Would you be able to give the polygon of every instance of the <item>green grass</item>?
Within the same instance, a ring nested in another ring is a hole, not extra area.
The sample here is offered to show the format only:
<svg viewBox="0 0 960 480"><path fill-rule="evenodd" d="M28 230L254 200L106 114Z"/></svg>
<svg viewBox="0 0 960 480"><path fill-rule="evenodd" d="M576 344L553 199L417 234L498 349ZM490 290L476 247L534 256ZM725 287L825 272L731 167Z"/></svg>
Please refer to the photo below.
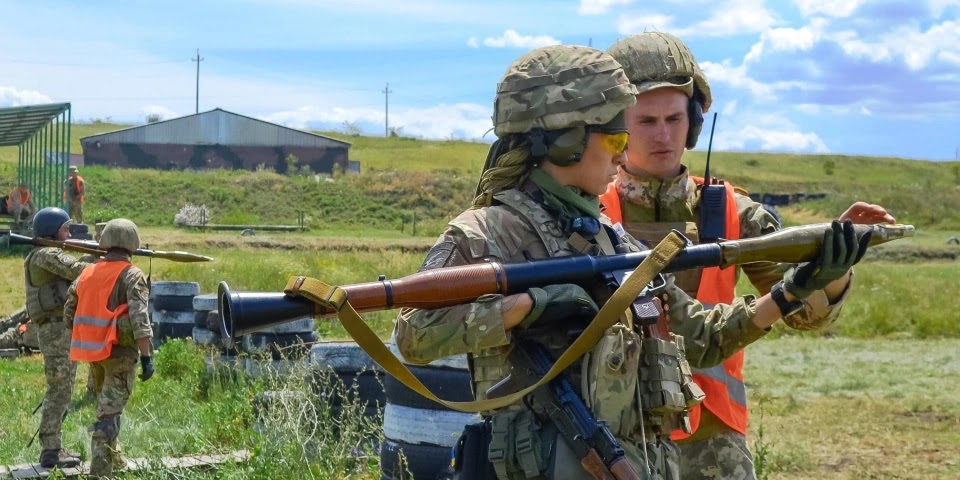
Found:
<svg viewBox="0 0 960 480"><path fill-rule="evenodd" d="M469 205L488 145L463 141L430 141L410 138L350 136L335 132L319 132L352 142L351 158L361 161L362 175L345 177L332 184L309 177L287 177L264 172L180 172L84 167L82 174L88 182L86 214L94 222L124 215L146 225L170 225L176 212L184 203L205 204L213 210L213 223L295 223L297 210L306 210L312 229L356 229L361 226L399 230L402 224L409 233L414 213L419 217L419 229L438 232L445 221ZM904 223L912 223L922 228L960 230L960 165L956 162L936 162L877 157L716 152L711 163L713 173L753 192L794 193L828 193L826 198L786 209L787 224L808 222L809 217L828 218L837 216L856 199L884 205ZM16 147L0 147L0 192L12 190L16 176ZM112 130L123 126L102 123L73 125L72 152L80 153L79 137ZM703 171L703 152L688 152L684 158L695 174ZM833 172L828 175L823 164L833 162Z"/></svg>

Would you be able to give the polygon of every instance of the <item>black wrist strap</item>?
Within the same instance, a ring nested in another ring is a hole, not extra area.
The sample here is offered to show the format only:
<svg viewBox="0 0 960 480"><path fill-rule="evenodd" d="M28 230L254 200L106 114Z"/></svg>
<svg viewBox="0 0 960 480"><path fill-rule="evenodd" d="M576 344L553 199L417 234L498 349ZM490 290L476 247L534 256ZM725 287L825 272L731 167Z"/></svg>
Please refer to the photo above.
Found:
<svg viewBox="0 0 960 480"><path fill-rule="evenodd" d="M770 292L772 298L778 306L782 318L793 314L802 309L804 305L801 300L789 301L784 294L784 283L782 280L773 285Z"/></svg>

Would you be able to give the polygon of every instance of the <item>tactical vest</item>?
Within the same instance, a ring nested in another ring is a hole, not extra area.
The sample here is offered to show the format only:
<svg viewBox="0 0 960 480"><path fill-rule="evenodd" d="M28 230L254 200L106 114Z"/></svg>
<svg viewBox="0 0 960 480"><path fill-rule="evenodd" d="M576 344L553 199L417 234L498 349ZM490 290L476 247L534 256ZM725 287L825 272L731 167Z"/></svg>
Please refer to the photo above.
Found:
<svg viewBox="0 0 960 480"><path fill-rule="evenodd" d="M742 434L746 434L748 416L745 385L743 379L744 351L740 350L721 364L707 369L694 369L694 379L707 396L701 405L706 408L730 428ZM695 298L709 308L718 303L729 304L733 301L736 282L736 268L709 267L693 273L693 277L678 278L678 284L686 290L695 285ZM725 183L726 190L725 237L729 240L740 239L740 225L734 189L730 183ZM614 222L623 223L622 207L615 183L611 183L600 199L605 208L604 213ZM657 242L663 237L655 238L667 228L677 226L669 223L653 224L623 225L626 230L640 240ZM690 422L694 433L699 425L701 416L700 404L690 411ZM671 433L671 439L680 440L690 436L679 429ZM681 227L694 242L698 242L694 229L688 226ZM702 177L689 176L700 187L704 181Z"/></svg>
<svg viewBox="0 0 960 480"><path fill-rule="evenodd" d="M24 273L26 293L26 307L29 318L37 324L44 324L48 319L62 317L69 287L71 282L55 275L51 274L47 282L36 286L30 272L33 255L43 249L34 249L27 257L24 265ZM61 250L57 249L58 255Z"/></svg>
<svg viewBox="0 0 960 480"><path fill-rule="evenodd" d="M77 280L77 292L78 302L73 324L70 358L74 361L95 362L103 360L110 356L113 346L119 342L118 319L127 315L127 303L122 304L112 311L108 307L110 298L119 277L131 264L125 261L101 261L85 269Z"/></svg>

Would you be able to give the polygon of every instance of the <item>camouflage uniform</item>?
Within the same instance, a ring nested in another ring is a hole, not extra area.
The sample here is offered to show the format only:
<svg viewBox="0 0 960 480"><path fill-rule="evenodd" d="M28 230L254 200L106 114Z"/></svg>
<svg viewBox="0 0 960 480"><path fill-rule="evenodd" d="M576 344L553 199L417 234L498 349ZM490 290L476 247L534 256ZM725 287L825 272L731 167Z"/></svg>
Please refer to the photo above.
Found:
<svg viewBox="0 0 960 480"><path fill-rule="evenodd" d="M20 330L22 325L26 324L29 319L25 307L14 312L8 317L0 318L0 349L19 349L23 344L23 339Z"/></svg>
<svg viewBox="0 0 960 480"><path fill-rule="evenodd" d="M25 263L25 279L27 294L27 311L38 330L40 349L43 354L47 389L44 397L39 432L42 450L61 450L61 427L70 401L76 374L76 363L69 360L70 328L64 324L62 309L69 283L76 279L88 264L80 262L60 249L49 247L37 247L29 254Z"/></svg>
<svg viewBox="0 0 960 480"><path fill-rule="evenodd" d="M689 175L686 166L682 166L680 176L664 179L649 175L632 175L621 168L615 183L620 199L625 228L637 238L659 241L658 232L666 232L674 228L688 233L688 237L696 242L696 227L699 223L700 209L699 189ZM701 408L701 423L695 435L678 442L681 453L681 478L755 478L754 467L745 436L731 429L706 408ZM738 191L735 195L740 223L740 238L753 238L779 230L780 224L760 205ZM838 317L844 297L831 304L823 291L818 291L804 300L805 308L785 320L795 325L828 325ZM784 273L791 265L766 262L757 262L736 267L738 276L741 270L761 293L769 292L774 283L782 279ZM700 270L690 270L676 273L677 284L692 296L696 295L700 281Z"/></svg>
<svg viewBox="0 0 960 480"><path fill-rule="evenodd" d="M85 182L78 174L75 179L69 177L64 181L65 193L68 204L68 208L70 217L75 223L83 223L83 201L84 203L83 192L85 189Z"/></svg>
<svg viewBox="0 0 960 480"><path fill-rule="evenodd" d="M112 310L126 302L129 314L118 319L119 343L113 346L109 358L91 364L95 390L98 396L96 415L97 420L92 429L90 475L108 477L121 459L118 438L120 426L120 416L133 391L138 354L136 346L136 339L152 337L152 329L147 309L149 292L144 273L137 267L132 265L121 274L113 288L107 307ZM64 314L68 324L72 326L78 300L76 282L68 290L68 298L64 308ZM112 254L100 261L107 261L115 259Z"/></svg>
<svg viewBox="0 0 960 480"><path fill-rule="evenodd" d="M464 212L451 222L428 255L423 268L428 269L477 263L488 260L512 262L577 254L554 216L528 195L529 188L502 191L494 196L497 205ZM474 391L478 400L487 398L485 392L508 374L507 356L511 337L503 328L502 295L488 295L471 304L432 310L403 309L396 325L397 344L404 358L411 363L426 363L436 359L463 353L469 354ZM719 305L708 311L671 283L668 287L671 329L684 337L687 360L695 367L711 367L766 334L751 321L756 311L751 296L740 297L731 305ZM497 423L511 423L516 442L534 445L532 450L508 445L507 478L583 478L587 475L550 422L538 422L521 403L499 411L485 412ZM646 447L650 461L661 472L646 478L679 478L676 447L665 434L657 438L648 426L645 430L639 427L640 415L634 415L632 423L613 428L637 472L646 472L642 451ZM563 332L545 333L538 340L556 356L573 342ZM573 385L581 385L581 361L564 372ZM593 411L597 418L620 426L621 418L605 418L603 412ZM603 304L605 286L598 284L593 297ZM582 396L589 398L588 386L584 385Z"/></svg>

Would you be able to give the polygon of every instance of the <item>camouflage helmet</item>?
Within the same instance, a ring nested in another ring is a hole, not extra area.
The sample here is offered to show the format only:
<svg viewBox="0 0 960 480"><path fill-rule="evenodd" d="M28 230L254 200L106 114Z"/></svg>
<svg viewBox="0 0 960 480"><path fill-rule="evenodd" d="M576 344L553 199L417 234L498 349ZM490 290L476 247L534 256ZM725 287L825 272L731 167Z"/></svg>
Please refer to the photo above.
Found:
<svg viewBox="0 0 960 480"><path fill-rule="evenodd" d="M33 220L33 224L34 236L38 238L56 238L58 232L63 226L71 221L69 215L63 210L57 207L45 207L37 212Z"/></svg>
<svg viewBox="0 0 960 480"><path fill-rule="evenodd" d="M499 139L510 133L525 133L536 127L546 130L556 130L580 126L605 124L635 102L636 89L630 82L619 63L607 54L589 47L566 45L555 45L536 49L522 56L510 65L498 85L493 114L494 132Z"/></svg>
<svg viewBox="0 0 960 480"><path fill-rule="evenodd" d="M689 48L678 37L662 32L646 32L619 40L606 51L621 64L629 79L637 88L639 93L663 87L671 87L681 89L689 98L693 96L696 88L703 112L707 112L712 104L712 98L710 88L706 78Z"/></svg>
<svg viewBox="0 0 960 480"><path fill-rule="evenodd" d="M120 218L111 220L106 224L100 237L99 245L102 250L108 250L112 248L120 248L126 250L131 253L140 248L140 238L137 226L130 220Z"/></svg>

